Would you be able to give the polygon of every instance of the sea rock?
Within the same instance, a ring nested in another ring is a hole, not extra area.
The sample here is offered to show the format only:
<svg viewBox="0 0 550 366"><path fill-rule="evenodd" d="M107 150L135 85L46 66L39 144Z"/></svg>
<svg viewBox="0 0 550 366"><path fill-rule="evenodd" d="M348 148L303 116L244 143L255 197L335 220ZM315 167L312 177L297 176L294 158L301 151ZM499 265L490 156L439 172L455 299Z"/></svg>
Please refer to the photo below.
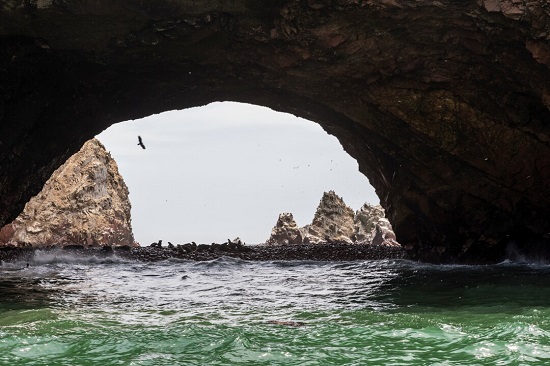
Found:
<svg viewBox="0 0 550 366"><path fill-rule="evenodd" d="M367 244L391 246L400 246L396 239L396 236L390 222L385 216L385 210L379 205L372 205L365 203L356 213L354 220L355 228L354 242L357 244Z"/></svg>
<svg viewBox="0 0 550 366"><path fill-rule="evenodd" d="M374 237L376 228L382 218L390 225L390 231L391 229L391 225L387 219L385 219L385 212L381 205L371 205L366 203L355 213L354 224L355 229L353 239L357 243L371 243Z"/></svg>
<svg viewBox="0 0 550 366"><path fill-rule="evenodd" d="M270 238L265 243L269 245L280 244L302 244L303 240L302 232L296 223L293 217L293 213L281 213L278 218L276 225L273 227Z"/></svg>
<svg viewBox="0 0 550 366"><path fill-rule="evenodd" d="M291 213L281 213L266 244L271 245L299 244L337 242L351 244L369 244L399 246L389 220L385 216L385 210L379 205L372 205L365 203L354 215L352 209L346 205L342 198L336 195L333 190L324 193L312 223L299 229Z"/></svg>
<svg viewBox="0 0 550 366"><path fill-rule="evenodd" d="M371 244L378 245L397 246L401 245L397 242L395 234L388 219L383 217L379 219L376 225L372 236L373 236Z"/></svg>
<svg viewBox="0 0 550 366"><path fill-rule="evenodd" d="M324 193L314 216L312 223L305 228L304 243L317 243L331 241L350 243L353 242L351 238L354 233L354 213L352 209L346 205L342 198L337 195L332 190Z"/></svg>
<svg viewBox="0 0 550 366"><path fill-rule="evenodd" d="M129 193L127 187L119 173L117 165L105 148L96 138L84 143L82 148L57 169L44 186L41 192L27 203L22 213L13 222L0 229L0 245L27 246L37 247L55 245L81 245L92 246L115 245L135 245L131 224Z"/></svg>

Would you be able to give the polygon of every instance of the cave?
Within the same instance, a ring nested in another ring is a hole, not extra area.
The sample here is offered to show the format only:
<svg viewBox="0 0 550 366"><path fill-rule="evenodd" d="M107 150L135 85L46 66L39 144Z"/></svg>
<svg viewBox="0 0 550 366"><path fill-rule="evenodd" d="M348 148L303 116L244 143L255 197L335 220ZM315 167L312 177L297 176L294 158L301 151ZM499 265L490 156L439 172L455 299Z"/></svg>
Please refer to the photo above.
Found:
<svg viewBox="0 0 550 366"><path fill-rule="evenodd" d="M170 110L200 106L216 101L233 101L257 104L314 121L339 140L374 187L400 241L412 259L435 261L495 261L502 257L507 242L546 249L550 240L550 145L550 5L542 1L476 0L268 0L264 1L86 0L10 0L0 6L0 226L13 220L53 172L86 141L112 124Z"/></svg>

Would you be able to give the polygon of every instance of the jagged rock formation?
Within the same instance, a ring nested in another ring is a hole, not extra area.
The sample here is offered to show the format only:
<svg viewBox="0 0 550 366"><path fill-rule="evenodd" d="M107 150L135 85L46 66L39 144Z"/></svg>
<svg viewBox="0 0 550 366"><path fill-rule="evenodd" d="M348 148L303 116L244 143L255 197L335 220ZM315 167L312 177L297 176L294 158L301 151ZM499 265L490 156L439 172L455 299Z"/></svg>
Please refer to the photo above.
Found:
<svg viewBox="0 0 550 366"><path fill-rule="evenodd" d="M269 245L278 244L303 244L303 238L302 233L300 229L297 225L293 217L292 213L281 213L278 218L277 222L272 231L270 238L265 243Z"/></svg>
<svg viewBox="0 0 550 366"><path fill-rule="evenodd" d="M259 104L310 119L338 138L376 189L398 238L413 258L438 261L500 260L508 241L550 244L550 127L550 12L548 2L537 0L317 0L213 1L9 0L0 4L0 226L13 220L59 165L86 141L111 124L169 110L199 106L213 101L230 100Z"/></svg>
<svg viewBox="0 0 550 366"><path fill-rule="evenodd" d="M372 242L377 224L383 219L388 220L385 217L385 213L383 208L379 205L374 206L366 203L355 213L354 220L354 225L355 229L353 238L355 242Z"/></svg>
<svg viewBox="0 0 550 366"><path fill-rule="evenodd" d="M355 232L353 239L355 243L370 243L376 245L397 246L401 245L396 241L396 236L390 222L385 216L385 212L381 205L375 205L375 206L365 203L356 213L354 218Z"/></svg>
<svg viewBox="0 0 550 366"><path fill-rule="evenodd" d="M291 213L281 213L271 235L265 244L269 245L286 244L315 244L331 242L352 244L399 245L389 222L385 217L383 208L379 205L373 206L366 203L354 214L352 209L333 191L324 193L316 212L312 223L302 228L298 227Z"/></svg>
<svg viewBox="0 0 550 366"><path fill-rule="evenodd" d="M22 214L0 231L0 245L29 246L36 247L54 245L67 245L71 244L95 246L100 245L135 245L131 225L129 194L128 189L118 171L117 165L99 141L94 138L84 144L81 150L68 159L52 176L46 183L41 192L27 203Z"/></svg>
<svg viewBox="0 0 550 366"><path fill-rule="evenodd" d="M336 195L334 191L325 192L315 213L312 223L304 228L304 243L317 243L330 241L334 241L348 243L352 243L352 236L354 232L354 213L352 209L345 204L342 198Z"/></svg>
<svg viewBox="0 0 550 366"><path fill-rule="evenodd" d="M396 237L394 232L389 221L385 218L381 218L377 223L374 230L374 235L372 240L372 244L379 245L401 245L396 241Z"/></svg>

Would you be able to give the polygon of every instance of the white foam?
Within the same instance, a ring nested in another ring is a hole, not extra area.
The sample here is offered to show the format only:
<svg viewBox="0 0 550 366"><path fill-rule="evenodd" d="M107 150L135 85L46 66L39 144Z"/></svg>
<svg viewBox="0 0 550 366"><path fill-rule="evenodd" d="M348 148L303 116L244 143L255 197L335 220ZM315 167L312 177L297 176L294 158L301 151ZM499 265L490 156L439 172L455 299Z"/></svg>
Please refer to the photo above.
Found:
<svg viewBox="0 0 550 366"><path fill-rule="evenodd" d="M112 254L108 256L100 256L92 254L82 254L82 252L75 253L62 249L44 250L37 249L34 253L34 255L31 260L34 264L51 264L56 263L79 264L92 264L115 263L124 263L129 261Z"/></svg>

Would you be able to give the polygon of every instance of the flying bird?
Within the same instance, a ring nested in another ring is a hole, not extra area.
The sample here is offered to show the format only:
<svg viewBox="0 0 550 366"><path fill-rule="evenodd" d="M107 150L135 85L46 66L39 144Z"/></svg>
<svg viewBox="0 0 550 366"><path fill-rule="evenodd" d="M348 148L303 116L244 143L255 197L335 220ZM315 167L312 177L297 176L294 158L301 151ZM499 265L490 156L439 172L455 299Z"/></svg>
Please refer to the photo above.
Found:
<svg viewBox="0 0 550 366"><path fill-rule="evenodd" d="M142 149L146 149L145 145L143 143L141 136L138 136L138 144L136 144L142 147Z"/></svg>

